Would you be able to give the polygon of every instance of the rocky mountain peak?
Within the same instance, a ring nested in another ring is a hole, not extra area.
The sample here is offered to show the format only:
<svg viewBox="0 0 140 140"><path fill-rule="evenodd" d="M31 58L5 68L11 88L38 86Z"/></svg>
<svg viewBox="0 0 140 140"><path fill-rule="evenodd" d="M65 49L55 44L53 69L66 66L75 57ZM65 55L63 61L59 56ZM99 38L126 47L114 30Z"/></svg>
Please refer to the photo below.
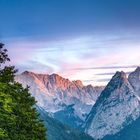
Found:
<svg viewBox="0 0 140 140"><path fill-rule="evenodd" d="M134 89L138 94L139 95L140 95L139 90L140 92L140 67L137 67L135 71L130 73L128 77L128 79L130 83Z"/></svg>
<svg viewBox="0 0 140 140"><path fill-rule="evenodd" d="M140 113L140 111L139 106L140 108L139 98L135 93L126 75L123 71L119 72L116 72L115 74L110 81L97 100L90 113L87 119L85 130L89 135L93 136L93 138L97 139L101 139L106 135L114 134L118 132L126 125L137 118ZM137 71L130 74L131 78L134 79L137 79L135 73L139 73L140 67L135 70ZM132 81L134 86L136 86L135 85L134 81ZM136 78L131 77L135 77Z"/></svg>
<svg viewBox="0 0 140 140"><path fill-rule="evenodd" d="M138 67L134 70L136 71L134 71L129 74L129 78L140 78L140 67Z"/></svg>
<svg viewBox="0 0 140 140"><path fill-rule="evenodd" d="M68 79L62 77L57 74L51 74L50 76L49 74L48 81L47 79L48 83L50 83L53 88L59 88L63 90L65 90L69 87L72 86L73 83Z"/></svg>
<svg viewBox="0 0 140 140"><path fill-rule="evenodd" d="M63 78L57 74L54 73L50 75L50 77L59 78L57 79Z"/></svg>
<svg viewBox="0 0 140 140"><path fill-rule="evenodd" d="M21 74L28 74L29 72L30 71L25 71Z"/></svg>
<svg viewBox="0 0 140 140"><path fill-rule="evenodd" d="M65 78L63 78L57 74L53 73L54 74L49 75L49 79L52 80L53 80L53 82L57 83L62 80Z"/></svg>
<svg viewBox="0 0 140 140"><path fill-rule="evenodd" d="M138 66L134 72L139 72L140 74L140 67Z"/></svg>
<svg viewBox="0 0 140 140"><path fill-rule="evenodd" d="M83 87L84 86L82 82L83 81L77 80L71 82L73 82L73 83L81 87Z"/></svg>
<svg viewBox="0 0 140 140"><path fill-rule="evenodd" d="M32 74L34 73L29 71L25 71L20 74L24 75Z"/></svg>
<svg viewBox="0 0 140 140"><path fill-rule="evenodd" d="M127 77L125 72L121 71L120 73L118 70L112 78L111 81L116 82L114 83L127 82Z"/></svg>
<svg viewBox="0 0 140 140"><path fill-rule="evenodd" d="M102 92L101 97L104 98L102 96L106 96L106 97L110 95L111 92L118 88L119 88L124 84L125 85L129 85L128 78L127 80L126 72L125 74L122 70L121 72L117 71L110 81L107 85L103 92ZM106 91L106 95L103 94L105 94L104 91Z"/></svg>
<svg viewBox="0 0 140 140"><path fill-rule="evenodd" d="M30 76L28 75L32 76L41 77L43 74L38 74L30 71L25 71L21 73L21 75ZM48 75L46 74L44 74L44 75Z"/></svg>

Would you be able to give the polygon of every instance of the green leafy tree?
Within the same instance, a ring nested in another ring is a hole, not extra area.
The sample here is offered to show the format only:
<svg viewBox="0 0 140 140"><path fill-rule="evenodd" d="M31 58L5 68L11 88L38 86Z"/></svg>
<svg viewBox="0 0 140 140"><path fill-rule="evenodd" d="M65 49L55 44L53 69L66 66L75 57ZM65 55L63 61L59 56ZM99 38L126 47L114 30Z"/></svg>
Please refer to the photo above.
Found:
<svg viewBox="0 0 140 140"><path fill-rule="evenodd" d="M35 99L31 96L29 92L29 88L23 88L22 85L14 81L14 77L16 72L15 67L11 66L4 66L6 62L11 60L8 57L7 50L3 48L4 44L0 43L0 140L46 140L45 134L45 130L46 131L42 122L39 118L39 115L36 110L34 106L35 106Z"/></svg>

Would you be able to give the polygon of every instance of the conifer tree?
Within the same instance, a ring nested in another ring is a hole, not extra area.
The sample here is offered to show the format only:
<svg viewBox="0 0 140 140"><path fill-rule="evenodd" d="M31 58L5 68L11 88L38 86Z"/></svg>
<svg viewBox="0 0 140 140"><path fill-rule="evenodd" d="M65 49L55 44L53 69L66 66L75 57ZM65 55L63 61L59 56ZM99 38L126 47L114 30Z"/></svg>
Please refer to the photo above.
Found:
<svg viewBox="0 0 140 140"><path fill-rule="evenodd" d="M29 87L25 88L22 87L22 85L14 81L14 76L17 71L14 66L5 66L5 63L10 60L8 57L7 51L2 43L0 43L0 140L46 140L45 131L46 131L42 122L39 118L39 115L36 110L34 106L35 106L35 99L30 95L29 91Z"/></svg>

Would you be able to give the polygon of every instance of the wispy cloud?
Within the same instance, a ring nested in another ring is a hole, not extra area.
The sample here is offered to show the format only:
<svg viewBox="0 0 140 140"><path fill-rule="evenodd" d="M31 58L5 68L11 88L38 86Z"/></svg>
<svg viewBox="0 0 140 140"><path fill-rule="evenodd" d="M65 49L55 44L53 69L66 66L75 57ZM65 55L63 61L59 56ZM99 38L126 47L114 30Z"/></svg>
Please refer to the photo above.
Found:
<svg viewBox="0 0 140 140"><path fill-rule="evenodd" d="M109 82L111 78L104 78L102 79L97 79L97 82L105 82L103 83Z"/></svg>
<svg viewBox="0 0 140 140"><path fill-rule="evenodd" d="M96 84L103 83L103 80L97 80L100 79L110 79L113 74L114 73L119 70L123 70L127 72L131 71L139 65L140 53L140 42L137 37L130 35L106 35L98 36L100 35L94 36L85 36L72 38L61 40L44 40L46 39L40 40L29 40L25 38L17 40L15 39L8 41L7 44L10 55L12 58L12 63L17 66L21 71L26 70L37 71L43 73L58 73L64 76L73 80L77 79L81 79L87 84L92 84L92 83Z"/></svg>
<svg viewBox="0 0 140 140"><path fill-rule="evenodd" d="M106 76L110 75L108 76L112 75L111 76L115 74L114 72L109 72L111 73L98 73L94 75L98 75L101 76L108 75ZM127 74L129 74L133 71L129 72L124 72Z"/></svg>
<svg viewBox="0 0 140 140"><path fill-rule="evenodd" d="M120 68L118 69L122 68L120 69L127 68L135 68L139 66L140 65L133 65L129 66L111 66L97 67L92 67L80 68L82 67L73 69L71 70L89 70L94 69L92 70L96 69L94 70L98 69L96 70L101 69L116 69ZM110 74L109 72L108 74Z"/></svg>

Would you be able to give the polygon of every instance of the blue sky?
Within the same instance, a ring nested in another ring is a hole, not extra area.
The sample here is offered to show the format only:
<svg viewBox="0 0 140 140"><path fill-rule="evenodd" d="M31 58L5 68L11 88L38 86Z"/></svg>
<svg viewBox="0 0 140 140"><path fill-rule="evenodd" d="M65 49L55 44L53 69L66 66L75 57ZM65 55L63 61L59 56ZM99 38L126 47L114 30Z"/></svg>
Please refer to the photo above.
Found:
<svg viewBox="0 0 140 140"><path fill-rule="evenodd" d="M12 64L16 65L20 72L26 70L34 71L40 73L58 73L73 80L76 79L81 79L86 84L92 84L96 85L101 84L106 84L116 70L123 70L127 72L133 71L135 67L139 65L140 55L139 53L140 49L140 0L0 0L0 15L1 19L0 26L0 35L1 41L5 43L9 51L9 54L12 59Z"/></svg>

